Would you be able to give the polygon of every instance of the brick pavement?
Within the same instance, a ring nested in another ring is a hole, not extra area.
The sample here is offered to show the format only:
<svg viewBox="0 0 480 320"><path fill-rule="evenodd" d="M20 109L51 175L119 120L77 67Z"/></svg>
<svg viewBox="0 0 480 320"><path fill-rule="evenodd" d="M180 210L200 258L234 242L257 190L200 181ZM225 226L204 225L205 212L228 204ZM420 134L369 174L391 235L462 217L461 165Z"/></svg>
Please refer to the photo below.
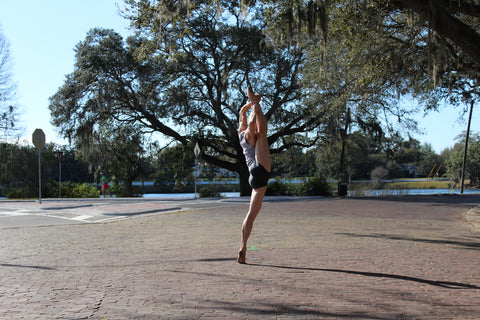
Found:
<svg viewBox="0 0 480 320"><path fill-rule="evenodd" d="M254 226L247 255L248 266L236 264L236 252L239 246L240 226L248 206L246 202L225 201L225 207L143 216L117 222L0 229L0 319L480 319L480 271L480 232L465 221L465 214L480 198L453 196L382 199L328 199L266 202Z"/></svg>

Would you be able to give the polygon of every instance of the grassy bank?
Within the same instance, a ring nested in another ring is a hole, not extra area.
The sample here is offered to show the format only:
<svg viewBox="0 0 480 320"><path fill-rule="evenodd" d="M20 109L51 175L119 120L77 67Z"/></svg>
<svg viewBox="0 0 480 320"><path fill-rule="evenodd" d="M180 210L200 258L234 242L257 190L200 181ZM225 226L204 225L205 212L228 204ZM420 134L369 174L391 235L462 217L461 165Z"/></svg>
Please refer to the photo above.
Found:
<svg viewBox="0 0 480 320"><path fill-rule="evenodd" d="M348 190L372 190L376 189L391 190L400 190L423 189L449 189L460 188L460 184L454 184L451 180L437 179L433 179L417 178L419 179L398 180L394 180L381 183L381 184L373 182L358 182L352 181L348 186ZM465 188L470 188L470 180L466 179L464 184Z"/></svg>
<svg viewBox="0 0 480 320"><path fill-rule="evenodd" d="M384 188L387 189L396 189L394 190L403 189L450 189L456 186L449 180L430 180L426 181L425 179L420 179L417 181L404 181L387 183Z"/></svg>

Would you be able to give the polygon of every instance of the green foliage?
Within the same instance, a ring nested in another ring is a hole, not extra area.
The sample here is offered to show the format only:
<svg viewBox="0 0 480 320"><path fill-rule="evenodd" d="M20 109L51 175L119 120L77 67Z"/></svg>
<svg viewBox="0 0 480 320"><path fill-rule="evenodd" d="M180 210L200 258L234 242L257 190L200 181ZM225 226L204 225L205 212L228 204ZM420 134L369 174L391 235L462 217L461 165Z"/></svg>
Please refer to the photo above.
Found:
<svg viewBox="0 0 480 320"><path fill-rule="evenodd" d="M285 196L290 195L292 194L290 184L286 184L279 181L272 181L274 182L269 182L266 192L267 197L268 196Z"/></svg>
<svg viewBox="0 0 480 320"><path fill-rule="evenodd" d="M99 138L97 144L100 145L96 152L101 152L102 167L107 168L106 173L112 177L113 186L115 190L108 190L119 196L133 196L137 193L132 185L132 182L142 176L145 171L146 165L143 156L145 152L143 147L144 143L144 137L139 129L119 123L108 126L105 124L101 133L99 133Z"/></svg>
<svg viewBox="0 0 480 320"><path fill-rule="evenodd" d="M24 198L33 198L38 196L38 150L34 147L15 144L0 144L0 184L4 185L8 188L15 186L20 185L22 191L21 196ZM91 181L92 177L88 172L88 165L76 158L75 151L67 148L58 146L54 144L46 144L40 153L41 158L42 186L42 197L58 197L58 189L59 167L58 150L63 151L62 172L62 180L66 181L79 182Z"/></svg>
<svg viewBox="0 0 480 320"><path fill-rule="evenodd" d="M219 191L215 190L216 189L215 186L204 186L200 188L199 194L200 198L215 197L220 197L221 195Z"/></svg>
<svg viewBox="0 0 480 320"><path fill-rule="evenodd" d="M466 43L478 43L478 17L471 16L463 7L471 5L459 0L456 7L450 6L446 15L452 15L444 21L445 16L437 17L437 2L424 11L410 7L414 2L397 1L399 10L395 10L385 1L370 0L366 1L335 1L327 4L329 36L326 53L322 46L309 46L305 68L304 85L312 90L311 102L319 105L319 115L325 117L324 125L319 128L329 145L326 149L335 153L322 155L318 166L322 173L336 177L339 169L332 166L332 162L321 164L321 160L336 160L333 155L340 154L342 137L353 135L344 129L348 123L347 110L351 109L352 131L359 129L376 140L375 145L379 146L387 140L386 133L395 134L399 129L395 119L411 132L416 132L416 122L411 119L412 106L404 107L397 104L401 97L416 99L426 110L437 108L439 102L445 100L454 105L477 100L479 94L474 84L480 73L480 64L471 63L456 38L470 38ZM376 164L370 156L374 151L368 147L359 148L359 152L354 152L355 144L348 136L346 143L346 169L354 179L366 178L375 167L386 164L411 166L415 165L419 173L426 176L435 165L440 176L446 172L442 159L428 150L424 150L425 157L421 157L419 141L410 140L394 147L395 154L387 154L387 159L380 159ZM307 2L300 1L294 6L287 1L280 1L275 14L282 18L281 12L291 12L301 20L301 12L307 12ZM459 21L463 22L466 33L459 34L435 33L432 29ZM398 170L392 170L392 174L398 175Z"/></svg>
<svg viewBox="0 0 480 320"><path fill-rule="evenodd" d="M293 147L280 153L272 155L272 165L273 175L275 176L287 178L293 177L310 176L314 175L316 170L315 163L315 149L311 149L305 152L304 153L300 147Z"/></svg>
<svg viewBox="0 0 480 320"><path fill-rule="evenodd" d="M193 183L193 172L195 164L194 153L190 150L180 144L176 144L176 145L158 150L155 151L155 155L153 167L155 172L154 177L158 185L178 181L178 184Z"/></svg>
<svg viewBox="0 0 480 320"><path fill-rule="evenodd" d="M427 144L422 146L420 152L420 159L418 163L418 171L421 176L429 176L434 177L435 175L441 177L446 172L445 168L444 159L440 155L436 154L431 145Z"/></svg>
<svg viewBox="0 0 480 320"><path fill-rule="evenodd" d="M302 45L301 39L308 35L312 43L321 39L324 43L328 28L327 57L325 57L325 49L321 45L313 57L318 61L323 62L328 59L328 52L332 52L332 42L337 42L341 52L336 53L337 61L344 61L344 65L350 70L356 70L357 79L346 77L346 83L353 82L361 86L374 82L387 85L388 90L396 88L401 95L412 93L428 109L437 107L439 101L445 99L457 105L462 101L469 101L478 94L470 90L473 79L477 79L480 71L480 38L478 34L479 18L476 13L478 6L464 0L453 3L417 1L395 1L394 5L389 1L378 0L330 1L280 1L262 0L270 5L265 7L266 27L285 41L295 41ZM322 26L322 32L310 32L305 26ZM306 14L314 8L314 14ZM319 70L324 71L328 66Z"/></svg>
<svg viewBox="0 0 480 320"><path fill-rule="evenodd" d="M99 190L93 185L86 183L78 183L67 181L61 183L62 189L62 198L98 198L99 194ZM24 188L12 188L7 194L7 198L12 199L18 199L33 198L38 197L38 189L31 190ZM53 180L49 180L43 184L42 193L42 198L55 198L59 196L59 186L58 182Z"/></svg>
<svg viewBox="0 0 480 320"><path fill-rule="evenodd" d="M79 184L75 186L72 190L72 197L75 198L93 198L98 197L98 189L94 186L93 186L86 183L82 184Z"/></svg>
<svg viewBox="0 0 480 320"><path fill-rule="evenodd" d="M474 142L469 146L468 153L468 166L467 166L469 174L469 177L472 185L480 186L480 141L477 136L476 141L472 141Z"/></svg>
<svg viewBox="0 0 480 320"><path fill-rule="evenodd" d="M320 178L314 177L309 179L305 183L299 184L295 191L296 195L303 196L331 196L331 188L327 181Z"/></svg>
<svg viewBox="0 0 480 320"><path fill-rule="evenodd" d="M28 198L28 194L25 189L13 188L7 193L7 198L10 199L17 199Z"/></svg>
<svg viewBox="0 0 480 320"><path fill-rule="evenodd" d="M397 190L412 189L452 189L451 181L442 181L432 180L420 179L417 181L397 182L393 182L385 184L385 189Z"/></svg>
<svg viewBox="0 0 480 320"><path fill-rule="evenodd" d="M392 178L390 179L405 177L409 176L410 174L409 172L404 170L401 165L395 161L389 161L386 165L386 170L387 168L388 172L387 178Z"/></svg>
<svg viewBox="0 0 480 320"><path fill-rule="evenodd" d="M76 183L65 181L67 182L62 182L62 197L69 198L99 198L99 189L95 185L91 185L86 183ZM58 195L58 189L57 190Z"/></svg>
<svg viewBox="0 0 480 320"><path fill-rule="evenodd" d="M129 187L128 187L123 184L115 182L112 178L112 183L109 183L109 188L106 193L107 196L124 197L136 197L140 196L141 191L140 193L139 187L130 185Z"/></svg>
<svg viewBox="0 0 480 320"><path fill-rule="evenodd" d="M466 173L466 178L470 179L471 186L480 186L480 158L479 154L480 150L480 134L472 133L470 139L467 154L467 161L465 169ZM448 175L456 182L459 183L461 179L461 175L463 162L464 146L464 142L458 143L451 149L446 152L448 157L446 161L447 171ZM458 137L459 142L460 141L465 139L465 135L463 135Z"/></svg>
<svg viewBox="0 0 480 320"><path fill-rule="evenodd" d="M277 180L269 183L267 188L266 195L271 196L327 196L331 195L331 187L325 180L320 178L313 177L302 183L296 184L288 183L284 183Z"/></svg>

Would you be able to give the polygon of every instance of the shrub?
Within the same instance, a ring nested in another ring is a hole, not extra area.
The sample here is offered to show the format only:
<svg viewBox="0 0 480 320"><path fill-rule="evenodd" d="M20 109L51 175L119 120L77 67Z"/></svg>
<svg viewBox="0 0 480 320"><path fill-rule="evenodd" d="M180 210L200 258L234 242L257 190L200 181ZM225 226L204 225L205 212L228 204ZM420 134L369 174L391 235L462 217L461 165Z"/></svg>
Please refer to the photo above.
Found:
<svg viewBox="0 0 480 320"><path fill-rule="evenodd" d="M10 199L20 199L28 197L28 194L24 191L26 190L16 188L12 188L7 194L7 198Z"/></svg>
<svg viewBox="0 0 480 320"><path fill-rule="evenodd" d="M96 187L87 183L82 183L84 184L80 184L73 188L73 194L74 198L97 198L98 196L98 191Z"/></svg>
<svg viewBox="0 0 480 320"><path fill-rule="evenodd" d="M281 196L290 195L291 191L289 185L286 184L279 181L274 181L270 183L269 183L266 191L266 195L269 196Z"/></svg>
<svg viewBox="0 0 480 320"><path fill-rule="evenodd" d="M75 198L95 198L99 196L98 190L95 186L86 183L82 184L78 184L74 187L72 191L74 199Z"/></svg>
<svg viewBox="0 0 480 320"><path fill-rule="evenodd" d="M80 184L67 181L62 183L62 197L71 198L96 198L99 196L99 192L95 185L90 185L86 183Z"/></svg>
<svg viewBox="0 0 480 320"><path fill-rule="evenodd" d="M214 190L214 188L211 188L207 186L203 186L200 190L199 192L199 196L200 198L213 197L219 197L221 196L219 191Z"/></svg>
<svg viewBox="0 0 480 320"><path fill-rule="evenodd" d="M319 178L310 178L309 180L304 183L299 185L296 189L296 194L300 196L328 196L331 194L330 189L330 187L327 181L323 179Z"/></svg>

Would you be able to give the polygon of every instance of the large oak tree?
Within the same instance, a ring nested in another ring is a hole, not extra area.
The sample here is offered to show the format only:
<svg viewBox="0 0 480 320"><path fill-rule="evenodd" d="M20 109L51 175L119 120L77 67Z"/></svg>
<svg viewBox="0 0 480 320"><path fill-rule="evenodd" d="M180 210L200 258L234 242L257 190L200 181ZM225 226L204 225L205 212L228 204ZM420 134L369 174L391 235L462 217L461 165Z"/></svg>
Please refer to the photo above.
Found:
<svg viewBox="0 0 480 320"><path fill-rule="evenodd" d="M147 14L161 8L171 12L159 2L156 7L141 1L142 8L135 21L141 25L141 33L125 42L119 35L110 30L93 29L84 41L77 45L75 71L67 76L64 84L51 99L50 107L54 125L58 126L64 135L76 141L101 129L99 123L110 120L135 125L145 132L157 132L169 139L176 140L193 152L193 147L197 142L202 150L201 156L204 161L239 174L242 194L249 194L248 171L238 139L238 111L247 100L245 89L249 83L263 96L262 104L269 124L269 142L273 153L282 151L292 146L311 146L315 141L316 135L305 136L305 132L312 131L321 119L314 114L314 108L303 103L304 98L299 86L299 69L303 61L302 51L286 46L276 47L265 38L258 25L261 21L244 19L233 9L223 13L216 7L201 5L191 8L181 21L172 16L169 20L161 20L159 14Z"/></svg>

